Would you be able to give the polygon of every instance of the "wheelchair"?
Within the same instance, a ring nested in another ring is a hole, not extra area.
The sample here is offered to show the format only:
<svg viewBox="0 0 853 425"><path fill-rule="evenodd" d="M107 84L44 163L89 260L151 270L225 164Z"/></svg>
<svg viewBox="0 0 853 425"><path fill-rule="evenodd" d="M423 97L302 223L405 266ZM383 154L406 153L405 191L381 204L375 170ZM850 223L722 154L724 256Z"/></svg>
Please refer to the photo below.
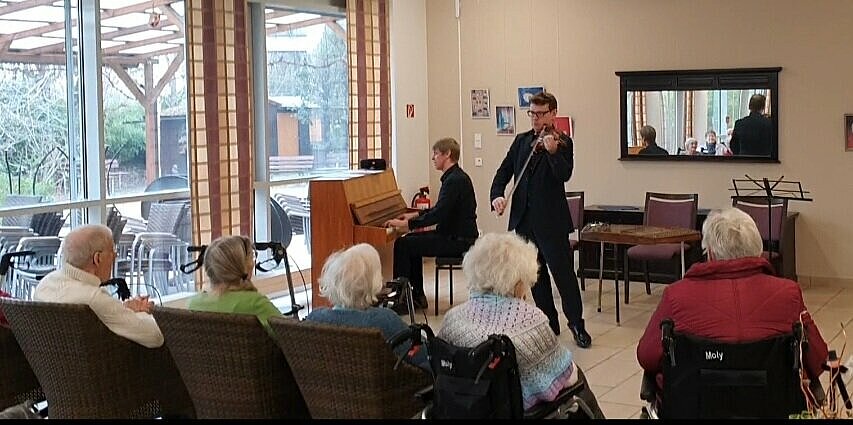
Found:
<svg viewBox="0 0 853 425"><path fill-rule="evenodd" d="M523 407L520 378L515 348L510 338L505 335L490 335L484 342L473 348L457 347L436 336L427 325L415 324L388 341L393 347L405 341L411 341L410 356L425 344L434 380L434 384L415 395L427 405L418 418L425 419L539 419L594 418L591 408L578 396L585 388L585 383L581 380L573 386L563 389L554 401L539 404L525 411Z"/></svg>
<svg viewBox="0 0 853 425"><path fill-rule="evenodd" d="M787 418L806 409L805 394L823 393L818 381L809 391L802 387L801 372L801 353L807 345L802 323L793 323L792 332L756 341L739 343L724 343L674 331L675 325L671 319L661 322L663 353L663 393L659 394L654 374L644 374L640 397L650 404L644 408L644 417L655 419Z"/></svg>

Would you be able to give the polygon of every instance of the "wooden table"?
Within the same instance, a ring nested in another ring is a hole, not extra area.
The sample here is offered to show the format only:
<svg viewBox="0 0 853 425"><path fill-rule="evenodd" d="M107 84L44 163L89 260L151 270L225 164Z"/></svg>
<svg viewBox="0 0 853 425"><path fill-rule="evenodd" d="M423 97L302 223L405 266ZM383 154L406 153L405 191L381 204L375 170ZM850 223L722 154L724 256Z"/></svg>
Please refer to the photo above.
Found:
<svg viewBox="0 0 853 425"><path fill-rule="evenodd" d="M682 228L672 228L638 225L608 224L586 226L580 233L580 241L599 242L600 246L599 265L598 312L602 311L601 307L604 261L604 243L613 244L617 251L614 257L614 279L616 295L616 317L617 325L620 325L620 309L618 277L618 251L620 246L624 252L628 245L647 245L679 243L681 250L681 276L683 277L685 270L685 263L684 254L686 242L697 241L701 239L701 233L697 230ZM624 264L625 282L628 282L628 256L623 252Z"/></svg>

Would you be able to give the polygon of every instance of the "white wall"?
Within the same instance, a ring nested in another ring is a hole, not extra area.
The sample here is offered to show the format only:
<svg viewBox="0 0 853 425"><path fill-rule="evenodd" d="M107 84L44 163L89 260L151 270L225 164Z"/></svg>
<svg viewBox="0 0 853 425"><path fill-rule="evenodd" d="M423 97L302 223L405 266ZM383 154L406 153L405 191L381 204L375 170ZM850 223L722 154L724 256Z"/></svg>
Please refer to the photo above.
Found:
<svg viewBox="0 0 853 425"><path fill-rule="evenodd" d="M558 97L560 113L573 116L575 127L575 171L567 189L585 190L587 204L642 204L645 190L700 193L700 208L716 208L730 205L728 186L744 174L801 180L816 200L812 203L797 203L792 206L801 213L797 226L798 271L800 275L853 279L853 263L848 252L853 238L853 153L843 151L843 114L853 112L853 84L849 83L853 61L853 8L848 0L749 0L642 0L461 0L461 40L457 35L453 0L429 0L426 7L428 99L428 138L420 137L421 146L398 147L397 153L429 152L430 140L462 130L463 159L478 196L478 225L488 232L506 229L506 218L497 219L489 212L488 191L494 173L513 138L495 135L493 120L472 120L467 113L460 123L460 110L470 112L470 88L490 88L492 105L516 105L516 87L526 85L543 85ZM615 71L760 67L781 66L779 104L781 164L619 162L619 81ZM397 167L399 181L409 183L425 177L425 154L402 157ZM419 30L407 21L405 31L395 31L391 39L401 43ZM522 110L516 109L519 131L525 131L530 125ZM475 132L483 133L483 150L473 149L472 137ZM401 141L416 130L401 128L402 118L396 117ZM424 44L419 42L406 48L406 55L417 55ZM424 4L423 0L396 0L395 8L412 3ZM483 157L484 167L473 167L474 156ZM397 81L398 89L415 83ZM430 173L436 190L437 174ZM461 71L462 93L457 83ZM396 105L405 104L398 94ZM457 45L461 44L461 67Z"/></svg>
<svg viewBox="0 0 853 425"><path fill-rule="evenodd" d="M408 203L419 188L429 183L431 166L429 152L428 126L429 120L427 81L427 42L426 19L426 0L403 0L392 2L390 11L391 43L392 94L393 116L392 121L393 133L392 166L404 199ZM415 104L415 118L406 118L406 104ZM436 192L439 186L433 186Z"/></svg>

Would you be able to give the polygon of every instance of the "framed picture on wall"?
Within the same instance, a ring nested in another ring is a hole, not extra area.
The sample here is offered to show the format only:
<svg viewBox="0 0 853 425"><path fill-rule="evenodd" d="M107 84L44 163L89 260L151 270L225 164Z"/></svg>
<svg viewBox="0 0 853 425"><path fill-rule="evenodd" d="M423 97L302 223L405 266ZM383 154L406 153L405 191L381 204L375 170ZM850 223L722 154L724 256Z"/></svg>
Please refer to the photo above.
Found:
<svg viewBox="0 0 853 425"><path fill-rule="evenodd" d="M544 87L540 86L529 86L527 87L518 87L518 104L520 108L529 108L530 104L530 98L535 95L544 92Z"/></svg>
<svg viewBox="0 0 853 425"><path fill-rule="evenodd" d="M514 106L496 106L496 135L515 135L515 115Z"/></svg>
<svg viewBox="0 0 853 425"><path fill-rule="evenodd" d="M853 151L853 114L847 114L844 121L845 123L845 151Z"/></svg>
<svg viewBox="0 0 853 425"><path fill-rule="evenodd" d="M554 125L556 129L566 134L571 138L573 138L573 129L572 120L570 116L557 116L554 120Z"/></svg>
<svg viewBox="0 0 853 425"><path fill-rule="evenodd" d="M489 89L471 89L471 109L472 107L471 117L475 119L488 119L490 116L490 104Z"/></svg>

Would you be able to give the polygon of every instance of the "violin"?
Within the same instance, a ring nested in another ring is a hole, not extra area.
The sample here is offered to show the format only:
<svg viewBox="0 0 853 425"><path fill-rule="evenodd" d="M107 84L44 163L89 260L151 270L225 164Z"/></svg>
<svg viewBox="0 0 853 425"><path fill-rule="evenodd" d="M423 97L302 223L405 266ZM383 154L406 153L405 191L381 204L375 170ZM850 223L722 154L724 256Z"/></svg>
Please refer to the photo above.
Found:
<svg viewBox="0 0 853 425"><path fill-rule="evenodd" d="M556 139L559 147L565 147L566 143L561 137L562 133L554 127L550 125L545 125L539 133L536 138L534 142L533 147L534 152L539 152L546 151L545 142L548 138Z"/></svg>

